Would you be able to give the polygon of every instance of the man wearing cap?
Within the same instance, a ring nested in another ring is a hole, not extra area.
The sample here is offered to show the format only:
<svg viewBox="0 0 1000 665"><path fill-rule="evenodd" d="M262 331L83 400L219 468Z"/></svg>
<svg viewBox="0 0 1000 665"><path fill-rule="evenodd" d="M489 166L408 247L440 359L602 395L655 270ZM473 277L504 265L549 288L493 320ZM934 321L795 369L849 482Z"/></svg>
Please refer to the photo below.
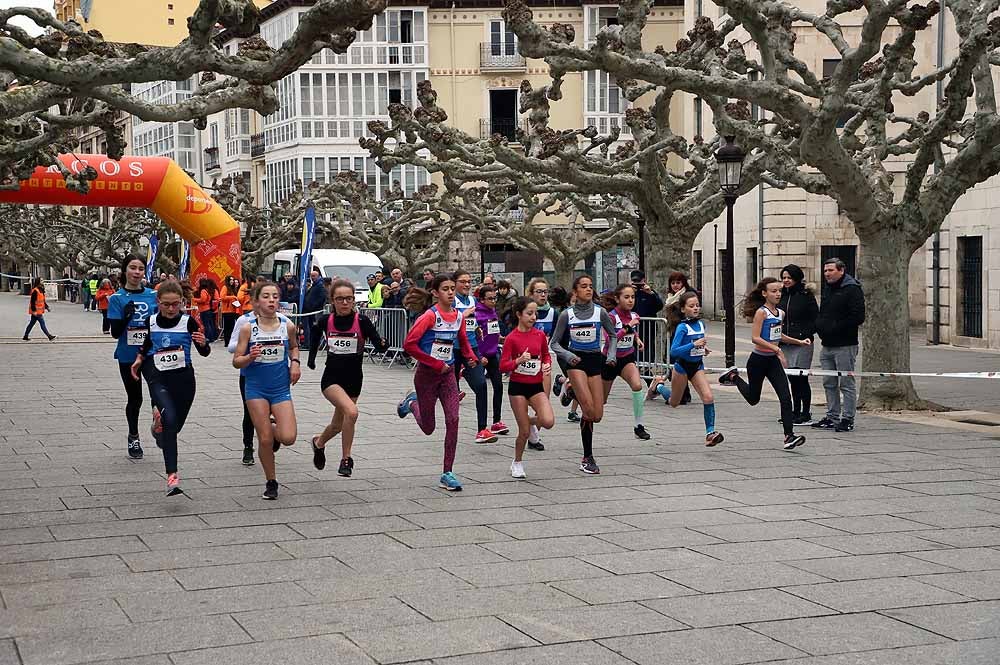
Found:
<svg viewBox="0 0 1000 665"><path fill-rule="evenodd" d="M316 312L322 312L328 300L328 293L318 267L314 266L309 276L310 280L303 304L304 313L313 313L300 319L303 328L305 343L305 348L310 348L312 327L317 315Z"/></svg>
<svg viewBox="0 0 1000 665"><path fill-rule="evenodd" d="M373 273L366 276L366 279L370 290L367 307L370 308L379 308L383 307L384 296L386 287L379 280L377 274Z"/></svg>
<svg viewBox="0 0 1000 665"><path fill-rule="evenodd" d="M662 298L646 281L646 274L641 270L633 270L629 276L636 293L636 299L633 311L642 318L656 317L664 307L664 302ZM647 331L651 333L641 335L645 346L645 358L657 360L656 347L656 337L651 331L655 330L650 323L643 327L643 332Z"/></svg>

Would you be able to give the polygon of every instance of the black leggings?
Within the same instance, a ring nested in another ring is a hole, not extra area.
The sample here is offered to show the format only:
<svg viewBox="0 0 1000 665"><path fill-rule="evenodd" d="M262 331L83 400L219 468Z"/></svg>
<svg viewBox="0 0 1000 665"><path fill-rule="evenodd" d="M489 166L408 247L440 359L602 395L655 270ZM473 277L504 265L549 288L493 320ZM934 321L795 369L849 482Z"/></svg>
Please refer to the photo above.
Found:
<svg viewBox="0 0 1000 665"><path fill-rule="evenodd" d="M738 375L735 380L736 385L745 400L752 406L757 405L760 400L763 383L766 378L771 385L779 400L783 428L786 435L793 434L792 404L789 389L788 379L783 367L777 356L767 356L755 353L751 353L747 362L747 371L749 382L745 381Z"/></svg>
<svg viewBox="0 0 1000 665"><path fill-rule="evenodd" d="M127 396L127 402L125 410L129 433L130 437L138 437L138 422L140 410L143 403L142 384L141 379L136 379L131 376L131 363L119 363L120 374Z"/></svg>
<svg viewBox="0 0 1000 665"><path fill-rule="evenodd" d="M454 365L455 376L457 381L460 374L465 378L467 383L475 395L477 418L477 431L481 431L487 427L487 411L488 407L486 391L486 381L484 367L477 361L473 367L468 366L457 356ZM459 356L457 348L454 355Z"/></svg>
<svg viewBox="0 0 1000 665"><path fill-rule="evenodd" d="M492 385L493 395L492 401L493 417L493 423L500 422L503 398L503 383L499 365L499 353L487 357L489 362L485 367L486 376Z"/></svg>
<svg viewBox="0 0 1000 665"><path fill-rule="evenodd" d="M233 333L236 320L238 319L240 315L235 313L222 313L223 327L223 334L225 343L228 347L230 340Z"/></svg>
<svg viewBox="0 0 1000 665"><path fill-rule="evenodd" d="M241 374L239 378L239 387L243 404L243 419L242 424L243 442L244 448L253 449L253 439L255 432L254 426L246 405L245 390L245 376Z"/></svg>
<svg viewBox="0 0 1000 665"><path fill-rule="evenodd" d="M793 404L793 412L801 414L809 414L811 409L811 389L808 376L788 376L788 380L790 385Z"/></svg>
<svg viewBox="0 0 1000 665"><path fill-rule="evenodd" d="M172 474L177 472L177 437L185 422L195 397L196 387L193 367L189 366L181 370L159 373L147 364L143 367L151 397L156 403L160 412L162 431L159 435L159 446L162 450L166 474Z"/></svg>

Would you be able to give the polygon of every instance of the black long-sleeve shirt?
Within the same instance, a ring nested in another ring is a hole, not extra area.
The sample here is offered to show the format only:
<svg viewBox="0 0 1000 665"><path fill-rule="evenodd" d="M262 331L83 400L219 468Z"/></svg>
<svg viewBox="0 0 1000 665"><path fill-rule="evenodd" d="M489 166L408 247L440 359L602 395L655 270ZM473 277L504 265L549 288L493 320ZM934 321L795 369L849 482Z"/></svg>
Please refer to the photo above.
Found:
<svg viewBox="0 0 1000 665"><path fill-rule="evenodd" d="M168 329L176 327L181 320L181 316L169 318L160 313L156 313L156 323L161 328ZM146 357L152 349L152 339L148 332L139 352L141 356ZM206 357L211 353L211 348L208 344L200 345L192 340L192 345L202 357ZM188 333L194 333L202 330L194 317L188 317ZM149 320L147 320L147 332L149 328Z"/></svg>
<svg viewBox="0 0 1000 665"><path fill-rule="evenodd" d="M329 317L333 315L334 329L339 332L347 332L351 329L355 315L355 311L346 315L324 314L318 317L312 329L312 340L318 340L326 336ZM380 335L372 321L366 315L358 314L359 324L362 334L366 341L370 341L377 350L385 350L388 344ZM327 353L326 367L335 367L345 369L349 369L359 365L363 354L335 354ZM310 345L308 360L308 367L314 367L319 344L314 343Z"/></svg>

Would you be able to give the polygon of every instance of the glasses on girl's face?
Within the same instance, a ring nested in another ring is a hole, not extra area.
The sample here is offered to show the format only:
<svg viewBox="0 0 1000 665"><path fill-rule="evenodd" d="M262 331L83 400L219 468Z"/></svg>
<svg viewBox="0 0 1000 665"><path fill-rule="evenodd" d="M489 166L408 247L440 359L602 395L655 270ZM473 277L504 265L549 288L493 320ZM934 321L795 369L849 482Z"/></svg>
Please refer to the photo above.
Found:
<svg viewBox="0 0 1000 665"><path fill-rule="evenodd" d="M483 299L485 301L496 301L497 298L494 296L490 296Z"/></svg>
<svg viewBox="0 0 1000 665"><path fill-rule="evenodd" d="M533 294L538 295L546 295L550 292L546 289L537 289L533 291Z"/></svg>
<svg viewBox="0 0 1000 665"><path fill-rule="evenodd" d="M341 303L347 303L354 302L355 298L354 296L337 296L333 298L334 302Z"/></svg>

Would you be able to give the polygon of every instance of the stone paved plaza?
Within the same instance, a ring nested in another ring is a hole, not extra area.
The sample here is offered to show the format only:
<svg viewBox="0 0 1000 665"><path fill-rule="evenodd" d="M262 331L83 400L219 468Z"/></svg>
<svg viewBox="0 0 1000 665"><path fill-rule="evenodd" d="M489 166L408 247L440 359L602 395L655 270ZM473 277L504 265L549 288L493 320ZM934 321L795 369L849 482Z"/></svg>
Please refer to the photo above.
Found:
<svg viewBox="0 0 1000 665"><path fill-rule="evenodd" d="M236 373L219 344L208 359L196 358L199 394L180 443L180 469L187 495L164 498L162 458L149 440L141 462L125 455L123 395L109 340L91 336L100 318L62 302L48 319L58 342L19 342L25 298L1 294L0 304L0 665L66 665L80 663L155 665L434 663L452 665L734 665L748 663L795 665L997 665L1000 661L1000 436L864 416L850 435L807 431L808 443L791 453L782 451L774 401L750 409L731 389L717 389L722 446L705 449L699 404L671 411L660 403L648 405L646 424L654 440L634 440L627 392L617 386L594 438L600 477L580 474L578 429L562 419L544 437L546 452L526 454L527 481L508 477L513 438L475 446L472 400L465 400L456 472L466 490L452 495L437 489L443 434L424 438L411 418L400 422L393 409L411 381L404 369L367 368L353 478L337 477L335 457L324 473L313 469L307 440L331 414L319 391L320 372L306 371L294 394L300 434L296 446L278 452L279 501L263 502L261 469L240 465L240 405Z"/></svg>

